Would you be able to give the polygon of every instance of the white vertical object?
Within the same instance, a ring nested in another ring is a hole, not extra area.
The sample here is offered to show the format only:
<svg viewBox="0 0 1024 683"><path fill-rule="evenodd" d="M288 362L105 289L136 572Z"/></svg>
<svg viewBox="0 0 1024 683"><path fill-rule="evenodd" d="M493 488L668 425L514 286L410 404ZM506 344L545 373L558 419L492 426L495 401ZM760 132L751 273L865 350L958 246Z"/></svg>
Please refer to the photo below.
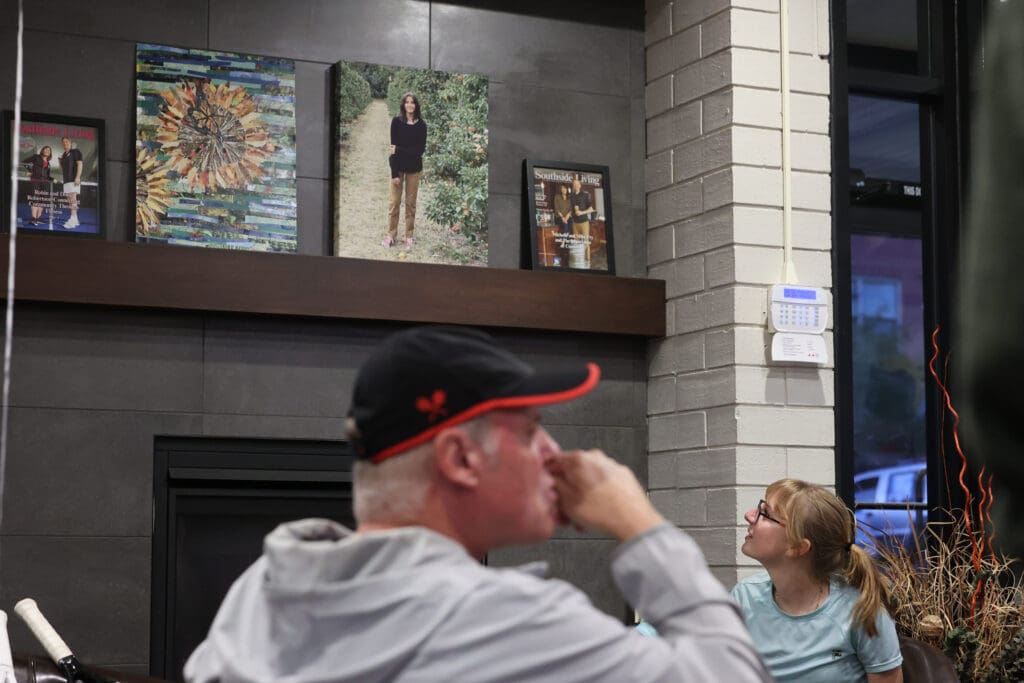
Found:
<svg viewBox="0 0 1024 683"><path fill-rule="evenodd" d="M17 683L13 668L13 662L7 630L7 615L5 611L0 610L0 683Z"/></svg>
<svg viewBox="0 0 1024 683"><path fill-rule="evenodd" d="M15 605L15 612L22 618L55 663L72 656L71 650L48 621L41 613L35 601L30 598L24 598Z"/></svg>
<svg viewBox="0 0 1024 683"><path fill-rule="evenodd" d="M783 202L783 265L782 282L789 284L797 283L798 280L792 258L792 177L791 154L790 91L789 36L789 0L780 0L780 70L782 145L781 149Z"/></svg>

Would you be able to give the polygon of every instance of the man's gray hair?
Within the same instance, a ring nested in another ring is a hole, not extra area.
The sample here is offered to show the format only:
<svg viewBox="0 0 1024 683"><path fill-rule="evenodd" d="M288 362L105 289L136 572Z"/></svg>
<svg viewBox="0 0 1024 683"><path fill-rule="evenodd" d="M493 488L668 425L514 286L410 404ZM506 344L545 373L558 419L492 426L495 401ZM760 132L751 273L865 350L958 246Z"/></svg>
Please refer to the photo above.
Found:
<svg viewBox="0 0 1024 683"><path fill-rule="evenodd" d="M390 457L378 464L365 460L358 460L353 469L354 509L355 517L358 523L378 523L402 525L416 524L424 507L432 480L434 449L432 441ZM461 425L483 448L488 460L493 461L494 449L491 444L488 415L484 414Z"/></svg>

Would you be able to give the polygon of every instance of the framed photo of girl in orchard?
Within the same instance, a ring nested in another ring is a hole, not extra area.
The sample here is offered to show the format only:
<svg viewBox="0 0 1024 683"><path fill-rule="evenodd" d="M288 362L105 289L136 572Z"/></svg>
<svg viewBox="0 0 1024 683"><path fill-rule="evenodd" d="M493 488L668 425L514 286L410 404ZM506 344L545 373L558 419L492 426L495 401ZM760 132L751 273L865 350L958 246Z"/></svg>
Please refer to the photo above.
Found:
<svg viewBox="0 0 1024 683"><path fill-rule="evenodd" d="M332 77L334 88L332 99L333 154L332 193L334 254L341 257L478 266L488 266L488 78L478 74L449 72L357 62L341 61L333 65Z"/></svg>
<svg viewBox="0 0 1024 683"><path fill-rule="evenodd" d="M561 270L614 274L613 228L608 166L548 161L525 160L532 269Z"/></svg>
<svg viewBox="0 0 1024 683"><path fill-rule="evenodd" d="M6 110L3 114L3 188L0 192L6 202L14 199L18 231L78 237L103 238L105 230L102 211L104 159L104 122L100 120L22 112L15 165L11 168L14 137L14 114ZM17 181L16 197L9 197L12 175ZM4 233L10 230L5 209L2 223Z"/></svg>

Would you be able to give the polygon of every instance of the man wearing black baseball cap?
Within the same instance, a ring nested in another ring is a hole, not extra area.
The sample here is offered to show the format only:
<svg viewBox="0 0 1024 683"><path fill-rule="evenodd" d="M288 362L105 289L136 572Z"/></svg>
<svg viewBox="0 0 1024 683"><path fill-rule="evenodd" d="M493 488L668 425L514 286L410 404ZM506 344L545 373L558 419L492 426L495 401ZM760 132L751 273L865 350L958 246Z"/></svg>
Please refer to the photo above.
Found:
<svg viewBox="0 0 1024 683"><path fill-rule="evenodd" d="M326 520L306 520L282 525L267 537L264 555L232 587L209 632L184 669L186 680L196 683L353 681L495 682L770 681L731 598L709 571L695 542L658 515L631 471L597 450L564 452L540 424L539 406L576 399L596 387L600 372L593 363L542 374L497 346L486 334L462 328L430 327L406 330L385 339L358 373L347 429L359 458L354 474L356 532ZM543 579L528 569L493 569L477 561L498 547L546 540L560 522L611 534L621 542L611 569L623 594L657 630L661 637L649 638L594 608L582 593L565 582Z"/></svg>

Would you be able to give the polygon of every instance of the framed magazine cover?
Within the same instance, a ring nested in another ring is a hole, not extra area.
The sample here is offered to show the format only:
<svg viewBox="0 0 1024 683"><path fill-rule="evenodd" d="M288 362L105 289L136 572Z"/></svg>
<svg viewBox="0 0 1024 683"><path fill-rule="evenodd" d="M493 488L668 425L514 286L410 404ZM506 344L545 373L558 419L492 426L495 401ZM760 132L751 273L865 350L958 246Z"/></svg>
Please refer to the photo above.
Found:
<svg viewBox="0 0 1024 683"><path fill-rule="evenodd" d="M570 271L614 274L613 226L609 170L607 166L567 162L534 160L526 159L525 164L526 188L531 257L530 264L533 269Z"/></svg>
<svg viewBox="0 0 1024 683"><path fill-rule="evenodd" d="M103 215L104 185L104 124L103 120L27 112L22 112L18 145L12 169L12 155L14 116L12 111L3 111L2 191L3 205L12 200L16 203L16 220L19 231L75 237L103 238L105 234ZM9 197L12 175L17 179L16 197ZM8 211L4 209L2 231L9 232Z"/></svg>

